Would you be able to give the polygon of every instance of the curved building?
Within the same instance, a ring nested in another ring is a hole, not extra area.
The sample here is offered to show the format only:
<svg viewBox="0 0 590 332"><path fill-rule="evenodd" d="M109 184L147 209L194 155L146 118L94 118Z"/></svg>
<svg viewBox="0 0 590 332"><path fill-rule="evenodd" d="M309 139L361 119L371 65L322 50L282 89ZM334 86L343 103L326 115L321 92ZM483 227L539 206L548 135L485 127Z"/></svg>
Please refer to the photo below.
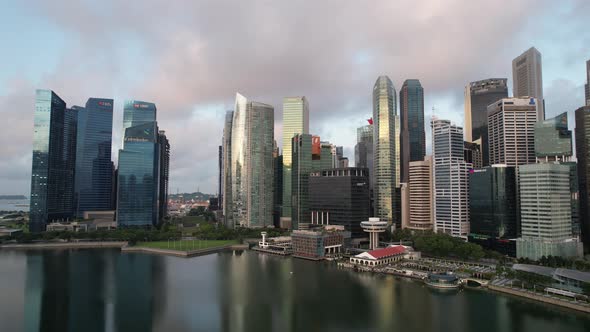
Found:
<svg viewBox="0 0 590 332"><path fill-rule="evenodd" d="M266 104L249 101L243 96L238 93L236 97L235 109L233 116L231 138L231 165L229 166L231 174L231 198L227 208L234 226L253 227L263 227L272 225L273 197L273 154L274 132L274 108Z"/></svg>
<svg viewBox="0 0 590 332"><path fill-rule="evenodd" d="M374 187L375 207L375 216L385 221L390 225L395 221L395 215L394 211L395 203L395 184L399 182L399 178L396 182L396 141L400 139L395 134L396 98L396 92L392 82L388 76L379 76L373 88L373 110L374 132L374 174L375 183Z"/></svg>

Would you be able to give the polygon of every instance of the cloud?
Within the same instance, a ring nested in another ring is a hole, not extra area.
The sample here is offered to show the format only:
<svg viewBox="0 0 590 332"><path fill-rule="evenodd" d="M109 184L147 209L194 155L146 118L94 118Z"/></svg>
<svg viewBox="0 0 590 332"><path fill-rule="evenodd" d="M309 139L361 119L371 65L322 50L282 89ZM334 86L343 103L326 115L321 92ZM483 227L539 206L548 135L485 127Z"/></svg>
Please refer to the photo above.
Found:
<svg viewBox="0 0 590 332"><path fill-rule="evenodd" d="M31 16L56 30L63 39L60 60L53 71L24 84L16 85L0 97L2 116L22 116L11 133L0 134L4 142L16 131L23 142L11 147L1 146L0 151L7 156L2 171L19 167L12 178L20 179L19 192L28 190L28 176L18 155L30 150L34 88L52 88L70 104L83 104L89 96L115 97L114 152L119 147L123 100L129 98L151 101L157 103L160 128L166 130L172 145L171 192L195 190L197 186L208 192L216 192L217 170L217 147L220 143L225 109L232 109L235 92L240 91L250 99L275 105L275 140L281 145L282 97L293 95L306 95L310 102L312 133L341 146L352 161L356 130L372 114L371 97L373 84L378 75L389 74L398 90L406 78L419 78L425 89L425 114L435 105L438 115L461 122L463 112L463 87L467 82L490 77L511 77L511 59L532 45L547 43L543 34L551 30L560 37L543 50L546 83L558 79L551 66L568 69L584 60L579 58L587 49L590 33L580 28L574 35L562 22L567 17L568 26L584 27L587 1L572 1L558 4L545 1L392 1L355 2L351 1L322 1L312 5L307 1L215 1L191 2L129 1L41 1L24 9L23 15ZM547 98L560 98L571 91L558 90L551 82L546 88ZM558 61L562 49L568 59ZM0 87L11 85L0 81Z"/></svg>

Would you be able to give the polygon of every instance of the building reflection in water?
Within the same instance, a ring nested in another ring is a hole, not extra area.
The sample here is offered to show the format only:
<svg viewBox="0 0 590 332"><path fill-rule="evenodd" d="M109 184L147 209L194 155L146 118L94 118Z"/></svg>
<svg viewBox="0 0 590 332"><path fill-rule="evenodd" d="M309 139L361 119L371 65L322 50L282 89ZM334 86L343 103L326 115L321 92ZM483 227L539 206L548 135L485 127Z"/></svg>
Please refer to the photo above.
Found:
<svg viewBox="0 0 590 332"><path fill-rule="evenodd" d="M25 302L25 331L38 331L151 331L154 320L159 319L159 314L165 307L163 280L164 263L162 257L156 256L132 254L115 254L110 250L46 250L27 254L27 272Z"/></svg>

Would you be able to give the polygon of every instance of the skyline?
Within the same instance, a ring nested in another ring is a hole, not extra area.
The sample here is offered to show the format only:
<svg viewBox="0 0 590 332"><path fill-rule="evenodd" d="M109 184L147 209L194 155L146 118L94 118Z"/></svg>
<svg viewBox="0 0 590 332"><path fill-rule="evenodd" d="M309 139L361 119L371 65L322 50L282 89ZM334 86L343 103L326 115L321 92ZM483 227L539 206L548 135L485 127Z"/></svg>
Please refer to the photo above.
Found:
<svg viewBox="0 0 590 332"><path fill-rule="evenodd" d="M559 4L547 3L531 6L532 0L510 5L511 12L504 11L509 2L478 5L455 2L442 7L425 2L418 15L410 13L393 22L388 14L404 9L406 4L375 3L371 8L319 4L310 14L304 3L280 4L270 8L262 4L223 4L211 9L207 3L185 5L171 4L136 6L129 4L104 4L108 10L98 11L96 6L64 2L25 7L22 3L9 4L0 16L7 27L0 32L10 46L0 58L11 67L0 73L0 111L13 124L2 131L3 145L0 166L0 194L30 194L32 129L35 89L52 89L71 105L83 105L90 97L114 99L113 154L121 147L124 99L148 100L157 104L159 121L173 144L171 166L170 192L194 192L198 186L203 192L215 193L217 186L217 159L225 111L232 108L235 92L275 107L275 139L281 147L282 98L293 95L306 96L309 101L311 133L344 148L344 155L353 160L356 128L365 124L371 113L371 88L378 75L389 75L398 92L405 79L418 78L425 89L425 137L431 136L428 124L434 105L437 115L463 126L463 90L469 82L494 77L508 78L509 96L513 92L511 66L513 59L532 46L542 52L544 91L548 119L566 111L573 131L573 111L584 104L585 64L590 57L590 33L584 27L583 13L590 11L590 4L574 0ZM251 13L262 12L268 23L245 28L240 22ZM158 25L140 19L153 11L166 13ZM325 24L329 9L344 18ZM475 28L461 18L468 14L480 24ZM242 53L228 52L233 49L243 49ZM427 154L432 152L427 138ZM23 33L12 34L15 27ZM477 6L481 15L473 14ZM306 47L294 48L295 43Z"/></svg>

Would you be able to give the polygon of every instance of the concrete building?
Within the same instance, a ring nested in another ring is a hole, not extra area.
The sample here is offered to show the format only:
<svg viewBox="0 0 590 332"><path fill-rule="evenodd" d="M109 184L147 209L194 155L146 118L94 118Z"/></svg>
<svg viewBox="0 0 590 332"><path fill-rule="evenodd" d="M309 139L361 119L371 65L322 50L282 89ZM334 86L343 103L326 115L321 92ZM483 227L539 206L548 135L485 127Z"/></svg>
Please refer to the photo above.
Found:
<svg viewBox="0 0 590 332"><path fill-rule="evenodd" d="M573 238L572 230L570 182L570 166L555 163L543 163L539 164L523 165L519 166L519 186L521 225L521 237L517 241L517 258L524 257L537 260L544 256L580 257L582 253L582 243L577 239Z"/></svg>
<svg viewBox="0 0 590 332"><path fill-rule="evenodd" d="M379 233L382 233L386 231L388 227L388 223L386 221L382 221L378 218L372 218L367 221L362 221L361 224L363 231L369 234L370 243L369 248L371 250L378 248L379 244Z"/></svg>
<svg viewBox="0 0 590 332"><path fill-rule="evenodd" d="M468 163L472 164L474 169L482 168L484 164L483 159L482 149L481 142L481 138L472 142L464 141L464 161Z"/></svg>
<svg viewBox="0 0 590 332"><path fill-rule="evenodd" d="M309 177L309 205L311 213L311 223L325 225L341 225L355 237L362 237L361 221L369 219L370 213L370 205L369 172L367 168L341 168L339 169L328 169L312 172Z"/></svg>
<svg viewBox="0 0 590 332"><path fill-rule="evenodd" d="M577 166L579 197L579 222L581 231L582 241L585 246L586 252L590 251L590 163L590 105L578 108L575 112L575 130Z"/></svg>
<svg viewBox="0 0 590 332"><path fill-rule="evenodd" d="M514 167L522 165L535 163L534 135L536 122L540 120L538 117L538 103L536 98L504 98L491 105L488 106L488 125L489 147L489 158L490 164L503 164Z"/></svg>
<svg viewBox="0 0 590 332"><path fill-rule="evenodd" d="M274 181L273 174L274 108L269 105L252 101L237 93L235 107L233 115L231 134L231 163L230 167L231 175L231 196L229 201L226 194L226 208L231 215L231 225L253 228L272 226L273 197Z"/></svg>
<svg viewBox="0 0 590 332"><path fill-rule="evenodd" d="M338 256L344 253L345 245L350 239L350 233L344 230L342 226L327 225L319 229L313 230L294 230L291 235L293 255L295 257L313 260L321 260L331 256Z"/></svg>
<svg viewBox="0 0 590 332"><path fill-rule="evenodd" d="M537 114L537 118L539 121L545 119L543 90L542 69L542 59L541 54L536 48L532 47L521 54L512 61L513 85L513 95L515 98L522 97L526 98L529 97L537 99L538 103Z"/></svg>
<svg viewBox="0 0 590 332"><path fill-rule="evenodd" d="M355 256L350 258L350 263L355 265L371 267L375 267L393 263L406 259L417 259L421 256L419 252L415 252L413 248L401 245L393 245L388 247L364 252Z"/></svg>
<svg viewBox="0 0 590 332"><path fill-rule="evenodd" d="M409 204L405 205L408 210L408 222L405 228L417 231L433 230L434 226L433 182L432 163L432 156L426 156L423 161L414 161L409 163L408 200Z"/></svg>
<svg viewBox="0 0 590 332"><path fill-rule="evenodd" d="M426 145L424 121L424 90L419 80L415 79L406 79L401 87L399 99L400 104L400 182L408 182L408 172L409 162L423 160L426 153Z"/></svg>
<svg viewBox="0 0 590 332"><path fill-rule="evenodd" d="M453 124L449 121L433 118L431 122L433 139L433 177L435 232L445 233L455 237L460 237L466 239L469 233L469 171L473 166L464 161L464 145L462 128Z"/></svg>
<svg viewBox="0 0 590 332"><path fill-rule="evenodd" d="M375 83L373 90L373 110L374 132L374 163L375 183L374 187L375 207L374 215L384 221L390 226L397 224L395 208L396 205L394 192L397 183L399 183L399 171L396 169L398 152L396 150L399 140L399 136L396 136L396 128L400 128L396 123L397 110L397 96L392 81L386 76L380 76Z"/></svg>
<svg viewBox="0 0 590 332"><path fill-rule="evenodd" d="M369 180L371 190L373 189L374 181L374 170L373 166L374 162L374 152L373 148L374 142L373 138L374 130L372 120L370 120L371 124L357 128L357 143L355 146L355 167L368 168L369 171L370 181Z"/></svg>
<svg viewBox="0 0 590 332"><path fill-rule="evenodd" d="M283 161L283 179L282 210L281 217L284 224L291 224L292 192L291 182L292 178L291 170L292 164L292 140L295 135L300 134L309 134L309 107L308 100L303 96L285 97L283 100L283 131L282 135Z"/></svg>
<svg viewBox="0 0 590 332"><path fill-rule="evenodd" d="M491 78L469 83L465 88L465 114L464 129L466 142L473 142L478 141L482 155L482 166L474 167L479 168L489 164L489 155L488 148L489 144L488 135L488 125L487 106L501 99L508 97L507 78Z"/></svg>

